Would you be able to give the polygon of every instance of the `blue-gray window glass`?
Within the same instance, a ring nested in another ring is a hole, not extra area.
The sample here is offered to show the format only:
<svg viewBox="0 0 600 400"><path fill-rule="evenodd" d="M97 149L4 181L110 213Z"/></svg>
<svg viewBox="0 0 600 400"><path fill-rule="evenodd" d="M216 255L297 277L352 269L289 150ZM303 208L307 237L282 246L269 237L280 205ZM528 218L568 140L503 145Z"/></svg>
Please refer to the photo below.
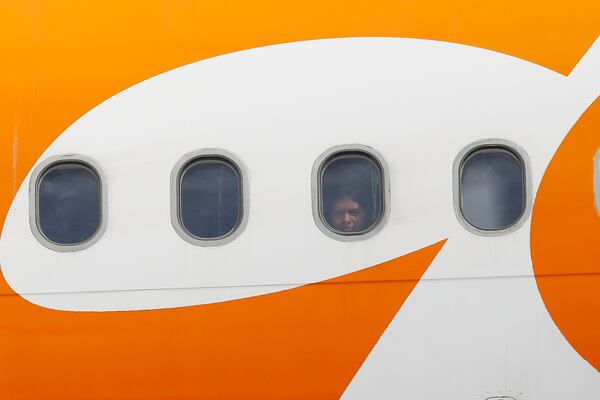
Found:
<svg viewBox="0 0 600 400"><path fill-rule="evenodd" d="M508 149L500 147L485 147L477 149L466 156L462 164L460 172L460 205L462 214L467 222L478 229L487 230L500 230L505 229L516 223L524 213L526 205L525 168L523 163L517 155Z"/></svg>
<svg viewBox="0 0 600 400"><path fill-rule="evenodd" d="M37 220L38 228L45 238L56 244L63 245L75 245L83 243L90 239L98 230L101 224L101 184L98 174L90 167L80 162L63 162L53 165L43 172L38 181L37 192Z"/></svg>
<svg viewBox="0 0 600 400"><path fill-rule="evenodd" d="M226 159L218 157L202 157L191 161L183 169L180 175L179 186L179 215L182 226L191 236L202 239L215 239L223 237L234 231L241 221L242 213L242 183L240 171L233 163Z"/></svg>
<svg viewBox="0 0 600 400"><path fill-rule="evenodd" d="M339 234L346 235L355 235L365 233L374 227L381 220L383 209L383 179L381 166L372 156L361 152L345 152L336 154L327 160L321 170L320 179L320 212L323 220L328 228Z"/></svg>

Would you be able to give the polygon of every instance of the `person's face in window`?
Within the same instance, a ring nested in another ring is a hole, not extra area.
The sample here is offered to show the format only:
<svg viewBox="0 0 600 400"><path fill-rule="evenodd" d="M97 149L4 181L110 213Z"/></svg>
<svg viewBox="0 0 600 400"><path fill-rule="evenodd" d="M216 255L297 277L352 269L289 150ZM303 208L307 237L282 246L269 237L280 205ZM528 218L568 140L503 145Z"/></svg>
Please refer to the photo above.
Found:
<svg viewBox="0 0 600 400"><path fill-rule="evenodd" d="M334 229L343 232L358 232L365 229L366 215L363 207L350 196L343 196L335 201L331 210L329 221Z"/></svg>

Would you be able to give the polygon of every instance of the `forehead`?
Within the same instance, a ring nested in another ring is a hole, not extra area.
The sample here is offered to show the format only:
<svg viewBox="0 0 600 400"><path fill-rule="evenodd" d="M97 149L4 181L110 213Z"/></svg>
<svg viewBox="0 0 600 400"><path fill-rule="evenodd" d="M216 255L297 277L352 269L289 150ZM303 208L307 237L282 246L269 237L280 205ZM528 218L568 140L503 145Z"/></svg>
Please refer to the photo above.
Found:
<svg viewBox="0 0 600 400"><path fill-rule="evenodd" d="M353 199L348 196L344 196L340 198L336 200L335 199L334 206L336 208L344 208L342 207L349 208L358 208L359 204Z"/></svg>

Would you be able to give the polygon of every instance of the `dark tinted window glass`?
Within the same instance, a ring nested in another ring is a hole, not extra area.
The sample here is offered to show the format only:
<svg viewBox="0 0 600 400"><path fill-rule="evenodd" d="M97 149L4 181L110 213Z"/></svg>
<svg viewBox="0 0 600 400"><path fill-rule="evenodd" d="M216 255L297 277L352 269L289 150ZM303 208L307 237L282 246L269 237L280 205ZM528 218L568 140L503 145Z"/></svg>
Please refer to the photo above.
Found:
<svg viewBox="0 0 600 400"><path fill-rule="evenodd" d="M212 239L222 237L233 231L241 219L242 208L241 187L242 183L238 170L233 164L226 160L218 158L200 158L191 162L184 168L180 178L179 196L180 206L179 212L182 225L187 232L196 237L206 239Z"/></svg>
<svg viewBox="0 0 600 400"><path fill-rule="evenodd" d="M101 223L101 185L97 174L89 167L80 163L72 162L64 162L50 167L42 174L38 184L37 210L38 214L38 225L41 232L47 239L57 244L66 245L74 245L82 243L91 238L97 231Z"/></svg>
<svg viewBox="0 0 600 400"><path fill-rule="evenodd" d="M327 226L337 233L347 235L364 233L374 227L381 219L383 207L383 185L381 168L378 162L372 157L366 154L358 152L338 153L326 161L321 173L320 189L321 201L321 213Z"/></svg>
<svg viewBox="0 0 600 400"><path fill-rule="evenodd" d="M460 182L460 192L461 210L464 217L474 227L485 230L499 230L507 228L519 220L525 210L525 173L523 164L515 154L503 148L483 148L474 151L465 158L461 171Z"/></svg>

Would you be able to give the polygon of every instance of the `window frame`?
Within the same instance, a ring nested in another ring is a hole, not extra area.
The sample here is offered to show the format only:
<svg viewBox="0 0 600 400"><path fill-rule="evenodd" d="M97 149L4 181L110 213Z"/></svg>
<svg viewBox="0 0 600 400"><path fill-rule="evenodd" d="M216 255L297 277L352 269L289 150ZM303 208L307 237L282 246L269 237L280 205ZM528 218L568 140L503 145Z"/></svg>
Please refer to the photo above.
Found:
<svg viewBox="0 0 600 400"><path fill-rule="evenodd" d="M456 157L453 166L453 200L455 214L458 220L465 229L472 233L480 236L495 237L511 233L517 231L525 222L529 217L531 213L533 199L532 192L531 169L528 155L522 147L510 141L502 139L484 139L472 143L462 149ZM477 151L484 149L492 149L497 148L509 152L519 161L523 168L524 202L524 208L522 214L514 223L507 227L502 229L492 230L481 229L471 224L464 216L462 211L461 196L461 178L464 165L466 160Z"/></svg>
<svg viewBox="0 0 600 400"><path fill-rule="evenodd" d="M352 242L365 240L372 237L381 231L386 224L388 220L390 212L391 196L389 168L384 158L378 151L371 147L360 144L346 144L332 147L324 151L314 162L311 174L311 196L313 219L316 225L321 232L327 236L335 240L345 242ZM382 201L381 214L377 221L372 227L361 233L345 234L341 234L332 229L326 221L322 212L322 206L321 185L324 169L336 155L340 155L344 153L362 153L371 158L377 163L380 169L382 189L381 197Z"/></svg>
<svg viewBox="0 0 600 400"><path fill-rule="evenodd" d="M60 252L74 252L83 250L88 248L100 240L106 229L108 217L107 192L107 181L105 173L97 162L90 157L78 154L63 154L49 157L37 165L30 176L29 185L29 223L32 234L40 244L53 251ZM42 231L39 225L39 187L41 179L48 170L60 164L68 164L73 163L80 164L89 169L95 174L99 181L100 201L100 222L98 227L92 236L83 242L75 244L62 244L49 240Z"/></svg>
<svg viewBox="0 0 600 400"><path fill-rule="evenodd" d="M249 207L248 174L247 169L238 156L231 152L226 150L214 148L206 148L197 150L187 153L176 163L171 172L170 185L171 199L170 204L171 224L179 236L187 242L194 245L204 247L223 245L232 241L238 237L244 230L247 224ZM180 209L180 188L181 178L185 169L191 164L197 160L202 158L211 159L220 159L233 167L240 178L241 215L235 227L225 235L214 238L201 238L193 235L185 228L181 220Z"/></svg>

